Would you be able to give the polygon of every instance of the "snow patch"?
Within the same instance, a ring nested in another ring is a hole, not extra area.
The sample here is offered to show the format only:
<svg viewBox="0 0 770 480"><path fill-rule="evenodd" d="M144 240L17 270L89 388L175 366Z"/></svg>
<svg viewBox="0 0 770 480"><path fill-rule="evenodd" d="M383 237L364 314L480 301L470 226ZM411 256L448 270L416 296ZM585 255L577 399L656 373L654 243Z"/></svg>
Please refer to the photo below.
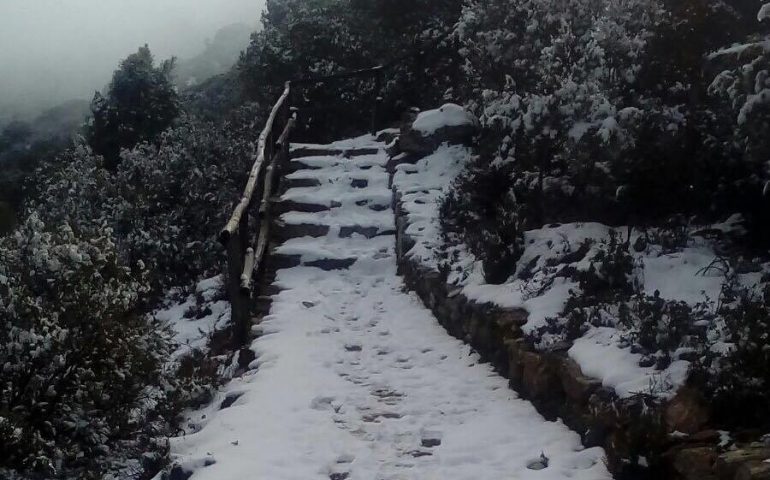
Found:
<svg viewBox="0 0 770 480"><path fill-rule="evenodd" d="M608 327L593 327L583 337L576 339L567 354L579 364L583 373L601 381L603 386L612 388L620 398L627 398L637 394L649 394L668 399L675 394L677 389L686 379L689 366L689 362L677 360L664 370L656 370L652 367L645 368L638 366L642 356L630 352L630 347L621 348L622 336L619 330Z"/></svg>
<svg viewBox="0 0 770 480"><path fill-rule="evenodd" d="M612 228L598 223L586 222L549 226L524 232L525 249L514 275L502 285L490 285L485 282L481 263L462 245L451 246L448 254L452 258L447 282L458 287L464 296L479 304L489 303L504 308L524 308L529 312L528 321L521 329L527 334L535 333L551 319L560 317L571 294L579 292L579 285L567 277L554 275L560 267L568 266L579 272L588 271L596 254L608 247ZM462 147L445 147L414 165L399 165L392 184L408 221L405 233L416 242L405 255L424 267L437 271L440 263L438 255L442 248L439 215L440 200L451 188L452 183L470 159L470 151ZM672 253L652 244L640 252L630 251L634 264L634 280L641 293L652 296L657 292L661 299L684 302L691 306L719 300L725 278L725 268L708 242L698 237L691 237L689 244ZM677 360L667 369L660 371L639 366L641 355L632 355L626 348L622 348L621 330L603 326L607 330L591 330L591 335L576 341L571 354L588 375L594 375L622 396L644 391L662 397L670 396L686 379L688 361ZM741 230L742 217L733 215L727 221L708 227L728 233ZM756 284L759 273L750 273L737 276L741 286ZM644 233L633 229L630 243L634 244ZM629 231L625 226L614 229L622 237ZM575 255L580 248L587 249L583 255ZM615 358L618 362L606 362L605 358ZM615 365L620 366L614 374Z"/></svg>
<svg viewBox="0 0 770 480"><path fill-rule="evenodd" d="M214 300L222 292L223 284L221 276L216 276L197 283L195 290L196 294L201 296L204 302L199 306L195 295L190 295L182 300L172 300L177 296L178 291L170 292L164 306L153 313L155 318L169 326L173 333L173 340L178 346L171 356L172 360L179 359L193 350L199 350L205 352L212 334L227 327L230 322L230 304L225 300ZM198 314L191 316L187 313L197 309Z"/></svg>

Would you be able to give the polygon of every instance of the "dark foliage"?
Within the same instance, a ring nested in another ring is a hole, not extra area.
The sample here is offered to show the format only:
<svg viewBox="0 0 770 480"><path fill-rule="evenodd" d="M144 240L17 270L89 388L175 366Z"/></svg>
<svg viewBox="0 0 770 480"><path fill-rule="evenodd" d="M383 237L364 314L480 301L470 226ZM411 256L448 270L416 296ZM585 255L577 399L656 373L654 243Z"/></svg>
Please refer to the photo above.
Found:
<svg viewBox="0 0 770 480"><path fill-rule="evenodd" d="M91 105L93 118L87 130L87 137L90 145L94 152L104 157L108 168L115 169L119 161L121 149L131 148L141 142L152 142L170 125L179 113L179 106L176 92L171 81L171 76L174 60L165 61L158 68L154 64L154 58L146 45L121 62L120 68L115 72L105 96L96 92Z"/></svg>
<svg viewBox="0 0 770 480"><path fill-rule="evenodd" d="M458 73L457 50L448 35L461 7L458 0L420 1L384 0L369 1L347 0L270 0L263 18L263 30L253 35L251 45L242 57L239 67L248 98L271 105L287 80L318 77L385 64L397 59L402 59L378 80L374 77L343 80L322 84L303 84L292 101L299 108L305 139L321 141L364 132L371 123L374 104L378 96L383 98L378 121L381 126L396 120L411 106L426 107L436 105L455 81Z"/></svg>
<svg viewBox="0 0 770 480"><path fill-rule="evenodd" d="M457 31L467 77L461 83L470 107L479 114L484 130L480 161L475 162L448 201L457 204L457 198L485 198L482 204L505 198L515 199L505 209L515 213L526 230L554 222L599 221L611 224L654 225L677 214L706 221L741 211L746 217L751 239L758 245L766 245L770 236L767 193L768 172L766 162L769 146L765 132L770 124L767 75L768 55L761 42L768 27L756 22L756 5L747 1L728 3L711 0L676 2L627 1L621 7L585 0L573 0L557 3L537 0L501 1L466 3ZM443 212L464 231L461 236L489 238L488 259L477 245L472 250L489 264L495 259L496 239L510 235L506 222L468 222L460 219L462 209L448 205ZM737 42L745 43L741 48L720 50ZM498 269L512 271L506 258Z"/></svg>
<svg viewBox="0 0 770 480"><path fill-rule="evenodd" d="M735 428L768 430L770 425L770 344L770 288L766 287L761 294L750 291L731 288L725 301L718 313L725 323L718 341L717 348L709 350L696 367L692 381L703 386L710 395L716 420L720 425ZM723 354L725 344L730 346L728 352Z"/></svg>

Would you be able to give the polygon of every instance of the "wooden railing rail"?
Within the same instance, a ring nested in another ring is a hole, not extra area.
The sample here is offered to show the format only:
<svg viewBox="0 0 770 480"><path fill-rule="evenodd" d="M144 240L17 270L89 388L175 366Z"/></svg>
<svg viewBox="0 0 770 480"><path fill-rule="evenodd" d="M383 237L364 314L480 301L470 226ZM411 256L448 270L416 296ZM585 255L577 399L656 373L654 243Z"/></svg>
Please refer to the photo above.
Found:
<svg viewBox="0 0 770 480"><path fill-rule="evenodd" d="M249 338L250 322L250 302L254 272L259 270L265 255L271 219L270 212L270 198L276 189L275 173L289 160L289 139L291 131L295 124L295 116L290 109L291 83L287 81L282 94L273 107L256 145L255 158L242 196L234 208L229 220L220 233L219 240L226 247L228 270L226 280L226 286L231 305L231 317L234 327L235 340L242 345ZM256 233L252 238L251 229L252 224L258 225ZM258 200L258 209L252 208ZM276 131L280 133L276 141Z"/></svg>

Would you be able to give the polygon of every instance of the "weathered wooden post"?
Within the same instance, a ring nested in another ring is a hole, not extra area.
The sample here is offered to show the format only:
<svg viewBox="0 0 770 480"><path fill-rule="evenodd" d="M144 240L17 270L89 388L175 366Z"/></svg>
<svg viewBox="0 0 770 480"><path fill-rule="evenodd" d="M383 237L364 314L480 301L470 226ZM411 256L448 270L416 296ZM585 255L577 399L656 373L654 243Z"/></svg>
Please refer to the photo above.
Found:
<svg viewBox="0 0 770 480"><path fill-rule="evenodd" d="M381 94L382 82L382 73L381 69L376 72L375 78L375 82L374 93L375 96L372 113L371 128L371 134L376 135L378 130L381 105L383 101L383 98Z"/></svg>
<svg viewBox="0 0 770 480"><path fill-rule="evenodd" d="M250 297L248 293L244 294L240 287L247 247L249 244L249 209L252 205L249 205L240 218L237 235L236 235L240 260L238 266L240 269L238 274L237 289L232 306L232 317L236 339L239 345L243 345L249 339L250 323Z"/></svg>
<svg viewBox="0 0 770 480"><path fill-rule="evenodd" d="M231 320L234 326L233 341L240 344L242 340L240 327L245 321L244 317L245 305L244 299L240 290L241 281L241 277L243 270L244 248L243 237L240 232L242 224L239 224L238 232L223 238L226 247L227 255L227 271L226 288L231 304Z"/></svg>

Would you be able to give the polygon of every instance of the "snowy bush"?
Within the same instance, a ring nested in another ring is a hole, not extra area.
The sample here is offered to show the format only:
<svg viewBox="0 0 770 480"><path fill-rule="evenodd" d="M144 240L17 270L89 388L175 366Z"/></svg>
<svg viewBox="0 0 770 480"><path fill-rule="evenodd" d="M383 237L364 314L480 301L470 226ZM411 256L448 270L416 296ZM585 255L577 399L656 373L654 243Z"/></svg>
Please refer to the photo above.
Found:
<svg viewBox="0 0 770 480"><path fill-rule="evenodd" d="M122 153L120 163L114 172L104 168L103 160L82 143L39 171L35 199L30 205L48 222L65 219L75 231L93 234L105 225L113 229L121 259L129 264L144 263L149 272L149 280L156 295L171 286L183 286L205 274L219 270L222 250L216 242L216 235L226 221L230 206L240 195L248 170L252 148L250 139L256 136L252 126L253 110L245 106L238 116L219 127L187 118L158 138L156 146L144 143Z"/></svg>
<svg viewBox="0 0 770 480"><path fill-rule="evenodd" d="M723 425L765 429L770 428L770 336L770 289L766 286L762 292L731 288L718 311L719 319L709 331L709 347L696 366L695 379L702 384L710 395L718 422Z"/></svg>
<svg viewBox="0 0 770 480"><path fill-rule="evenodd" d="M749 221L749 226L760 243L766 245L770 238L770 219L768 197L770 181L770 142L766 133L770 127L770 38L766 35L757 40L717 51L710 55L710 61L716 70L721 70L714 77L707 92L723 106L723 117L729 132L723 141L732 149L734 160L727 164L728 168L740 167L744 176L734 189L737 193L732 200L744 213Z"/></svg>
<svg viewBox="0 0 770 480"><path fill-rule="evenodd" d="M614 230L609 231L609 240L595 254L590 260L590 266L588 270L577 274L581 292L585 295L599 297L618 294L630 294L635 291L634 272L634 260L629 251L629 241L623 239L621 234Z"/></svg>
<svg viewBox="0 0 770 480"><path fill-rule="evenodd" d="M468 170L457 179L452 189L442 202L440 215L443 234L447 243L461 242L483 263L485 279L491 283L503 283L513 270L523 251L523 230L518 215L519 206L516 199L506 187L512 173L510 167L488 168L478 156Z"/></svg>
<svg viewBox="0 0 770 480"><path fill-rule="evenodd" d="M765 60L761 58L718 75L718 81L709 87L715 57L749 51L745 46L728 48L718 55L712 53L722 47L743 39L756 25L756 13L746 1L731 5L715 0L668 1L664 0L549 0L483 1L467 0L456 28L465 77L459 86L469 108L480 117L484 130L479 151L481 158L468 171L453 198L511 198L516 207L502 207L495 217L486 217L479 208L472 223L460 221L460 208L446 208L447 224L468 225L464 236L490 239L490 251L498 238L509 236L505 221L494 221L515 214L524 229L536 228L549 223L591 220L614 224L655 224L675 214L714 219L739 211L754 219L767 211L765 198L760 195L766 177L764 121ZM753 45L763 58L766 39ZM489 192L489 177L494 176L498 191ZM716 92L731 100L727 107ZM754 227L770 223L754 221Z"/></svg>
<svg viewBox="0 0 770 480"><path fill-rule="evenodd" d="M103 227L93 236L79 236L65 223L47 226L33 213L18 230L0 241L0 315L3 325L0 335L0 363L2 370L0 389L0 429L4 432L0 449L0 464L52 478L80 472L77 478L97 478L117 441L129 437L136 438L144 420L135 416L142 406L142 393L148 385L156 385L160 382L159 365L167 347L165 336L159 328L137 313L137 307L148 288L142 266L125 267L120 263L110 228Z"/></svg>

